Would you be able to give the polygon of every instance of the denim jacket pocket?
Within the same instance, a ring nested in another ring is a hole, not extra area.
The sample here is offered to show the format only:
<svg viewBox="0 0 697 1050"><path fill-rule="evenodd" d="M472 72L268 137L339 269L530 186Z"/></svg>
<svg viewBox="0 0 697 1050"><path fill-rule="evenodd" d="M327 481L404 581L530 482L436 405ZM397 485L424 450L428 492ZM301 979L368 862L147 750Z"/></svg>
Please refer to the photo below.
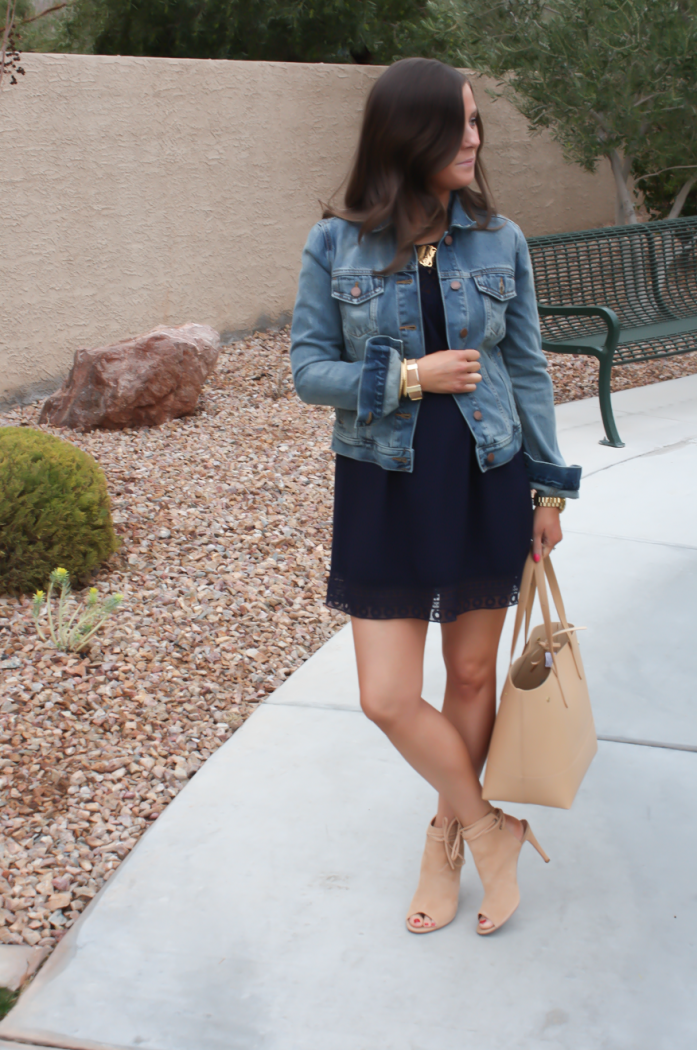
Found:
<svg viewBox="0 0 697 1050"><path fill-rule="evenodd" d="M485 340L489 345L495 345L506 334L505 314L508 301L516 297L516 289L514 272L512 268L497 267L473 271L471 275L479 292L483 297L486 321Z"/></svg>
<svg viewBox="0 0 697 1050"><path fill-rule="evenodd" d="M333 271L331 285L331 296L339 302L345 343L353 360L362 355L365 338L378 333L378 297L384 294L384 279L364 271Z"/></svg>

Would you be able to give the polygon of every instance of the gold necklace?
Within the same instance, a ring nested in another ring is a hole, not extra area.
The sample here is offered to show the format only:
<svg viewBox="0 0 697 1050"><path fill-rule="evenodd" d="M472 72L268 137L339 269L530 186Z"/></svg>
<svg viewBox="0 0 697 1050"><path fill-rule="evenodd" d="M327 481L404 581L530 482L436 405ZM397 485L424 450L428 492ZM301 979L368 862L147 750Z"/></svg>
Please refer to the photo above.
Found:
<svg viewBox="0 0 697 1050"><path fill-rule="evenodd" d="M420 264L429 269L433 267L438 247L431 244L425 244L423 245L417 245L417 255L419 264Z"/></svg>

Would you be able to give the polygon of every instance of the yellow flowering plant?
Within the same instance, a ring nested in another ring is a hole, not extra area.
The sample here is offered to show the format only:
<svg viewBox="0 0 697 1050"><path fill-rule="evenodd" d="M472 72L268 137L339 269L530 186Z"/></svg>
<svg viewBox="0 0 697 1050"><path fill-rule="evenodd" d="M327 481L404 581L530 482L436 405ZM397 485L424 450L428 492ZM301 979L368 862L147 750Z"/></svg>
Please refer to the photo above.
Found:
<svg viewBox="0 0 697 1050"><path fill-rule="evenodd" d="M69 601L71 593L70 576L66 569L58 567L50 575L47 594L42 589L35 592L32 602L32 612L38 634L42 641L46 641L47 637L42 628L40 618L44 605L46 606L46 621L50 637L55 647L60 650L78 652L84 648L106 621L117 609L123 601L123 596L117 593L102 600L96 587L90 587L86 601L82 605L77 604L71 614L69 611ZM54 589L58 590L57 606L55 610L52 598Z"/></svg>

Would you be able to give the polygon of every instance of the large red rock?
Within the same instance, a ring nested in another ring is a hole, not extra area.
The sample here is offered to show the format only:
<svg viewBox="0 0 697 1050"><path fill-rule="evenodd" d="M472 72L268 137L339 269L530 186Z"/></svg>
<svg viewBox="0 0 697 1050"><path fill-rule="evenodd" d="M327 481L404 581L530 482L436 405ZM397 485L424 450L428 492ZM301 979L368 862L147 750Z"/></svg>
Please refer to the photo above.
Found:
<svg viewBox="0 0 697 1050"><path fill-rule="evenodd" d="M108 429L159 425L169 420L192 413L195 409L203 383L216 364L220 345L219 333L207 326L190 323L177 327L159 326L149 333L102 348L78 350L67 380L43 405L39 422L86 431L98 427Z"/></svg>

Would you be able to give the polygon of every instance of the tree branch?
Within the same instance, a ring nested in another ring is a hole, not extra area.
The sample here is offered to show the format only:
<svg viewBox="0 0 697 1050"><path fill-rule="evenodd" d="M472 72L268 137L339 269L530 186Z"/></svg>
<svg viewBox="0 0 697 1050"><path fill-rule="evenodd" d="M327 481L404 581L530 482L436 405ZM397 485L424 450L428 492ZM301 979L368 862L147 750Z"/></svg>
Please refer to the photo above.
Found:
<svg viewBox="0 0 697 1050"><path fill-rule="evenodd" d="M657 97L659 93L655 91L654 93L643 97L633 102L633 106L637 107Z"/></svg>
<svg viewBox="0 0 697 1050"><path fill-rule="evenodd" d="M685 182L675 199L668 217L670 219L678 218L689 194L692 188L697 182L697 174Z"/></svg>
<svg viewBox="0 0 697 1050"><path fill-rule="evenodd" d="M656 172L644 175L637 175L637 179L645 179L657 176L670 171L681 170L688 170L697 168L697 164L690 165L680 165L666 168Z"/></svg>
<svg viewBox="0 0 697 1050"><path fill-rule="evenodd" d="M65 2L59 3L31 17L23 19L19 22L11 24L8 18L8 23L12 29L12 24L17 26L21 25L25 25L35 21L51 13L69 6L72 0L65 0ZM0 27L0 32L4 32L7 26Z"/></svg>
<svg viewBox="0 0 697 1050"><path fill-rule="evenodd" d="M603 115L591 109L589 112L590 116L598 123L605 137L610 137L611 131Z"/></svg>

